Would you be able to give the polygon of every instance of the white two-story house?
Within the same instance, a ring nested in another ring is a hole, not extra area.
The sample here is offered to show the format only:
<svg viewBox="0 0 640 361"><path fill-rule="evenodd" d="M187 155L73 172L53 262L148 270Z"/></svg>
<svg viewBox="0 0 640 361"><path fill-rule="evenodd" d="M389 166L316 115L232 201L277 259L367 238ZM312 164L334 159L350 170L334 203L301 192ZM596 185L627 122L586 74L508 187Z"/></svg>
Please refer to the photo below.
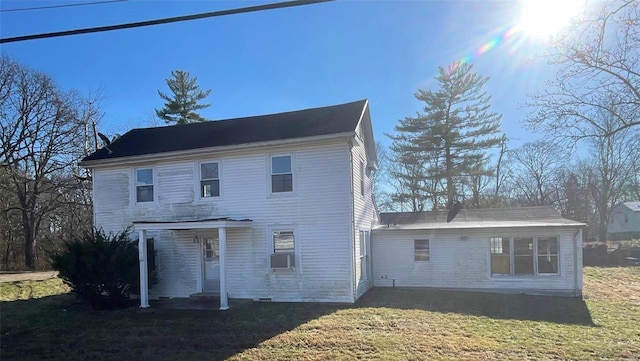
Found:
<svg viewBox="0 0 640 361"><path fill-rule="evenodd" d="M147 307L149 298L184 297L203 292L219 293L221 310L228 308L228 297L280 301L354 302L373 285L370 251L370 232L377 222L371 191L371 175L377 165L368 101L363 100L350 103L283 113L182 125L131 130L110 144L83 159L81 165L92 169L95 225L113 233L131 225L140 242L141 306ZM147 284L147 265L150 261L155 265L159 283L149 290Z"/></svg>

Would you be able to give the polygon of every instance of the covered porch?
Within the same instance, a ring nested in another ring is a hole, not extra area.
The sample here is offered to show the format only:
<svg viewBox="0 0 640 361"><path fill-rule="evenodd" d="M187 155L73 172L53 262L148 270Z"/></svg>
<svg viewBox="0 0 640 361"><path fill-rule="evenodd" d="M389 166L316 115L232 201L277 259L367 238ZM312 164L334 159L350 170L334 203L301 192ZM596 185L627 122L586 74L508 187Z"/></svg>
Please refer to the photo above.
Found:
<svg viewBox="0 0 640 361"><path fill-rule="evenodd" d="M229 306L226 281L227 235L227 229L232 228L251 228L253 221L246 219L238 220L225 217L226 218L222 218L179 221L145 221L133 222L134 227L134 231L138 233L140 270L140 307L145 308L149 307L148 261L147 250L147 241L148 232L161 231L192 231L211 232L213 229L217 231L218 246L219 274L219 284L216 290L219 292L220 310L227 310Z"/></svg>

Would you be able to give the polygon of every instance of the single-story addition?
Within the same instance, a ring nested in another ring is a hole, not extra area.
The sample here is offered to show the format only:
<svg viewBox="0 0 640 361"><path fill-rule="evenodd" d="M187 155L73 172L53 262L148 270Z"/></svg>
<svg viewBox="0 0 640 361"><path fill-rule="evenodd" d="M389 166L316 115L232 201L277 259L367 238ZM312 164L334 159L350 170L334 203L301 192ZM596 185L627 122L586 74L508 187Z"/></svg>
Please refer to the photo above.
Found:
<svg viewBox="0 0 640 361"><path fill-rule="evenodd" d="M626 202L617 204L612 210L609 221L607 233L610 240L627 240L640 238L640 201L634 202Z"/></svg>
<svg viewBox="0 0 640 361"><path fill-rule="evenodd" d="M485 209L462 209L451 221L447 222L448 211L435 211L415 213L380 213L380 223L372 232L371 241L374 287L426 287L480 291L578 296L582 295L582 228L585 224L562 218L552 207L525 207L519 208Z"/></svg>

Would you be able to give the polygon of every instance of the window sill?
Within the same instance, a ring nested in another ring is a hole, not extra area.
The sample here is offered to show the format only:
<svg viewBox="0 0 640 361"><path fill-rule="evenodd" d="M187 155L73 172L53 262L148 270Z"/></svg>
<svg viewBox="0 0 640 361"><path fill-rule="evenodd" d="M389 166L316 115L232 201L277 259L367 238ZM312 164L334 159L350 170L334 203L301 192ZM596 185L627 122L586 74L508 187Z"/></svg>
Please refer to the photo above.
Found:
<svg viewBox="0 0 640 361"><path fill-rule="evenodd" d="M224 199L220 196L217 197L198 197L194 199L194 203L211 203L221 201Z"/></svg>
<svg viewBox="0 0 640 361"><path fill-rule="evenodd" d="M158 201L155 201L151 202L135 202L131 205L134 207L144 208L157 206L159 203Z"/></svg>
<svg viewBox="0 0 640 361"><path fill-rule="evenodd" d="M289 191L291 192L278 192L274 193L272 192L268 194L267 198L279 198L294 197L296 193L293 191Z"/></svg>
<svg viewBox="0 0 640 361"><path fill-rule="evenodd" d="M558 273L556 274L549 274L527 275L518 275L496 274L491 274L490 277L496 279L532 279L560 277L562 276Z"/></svg>

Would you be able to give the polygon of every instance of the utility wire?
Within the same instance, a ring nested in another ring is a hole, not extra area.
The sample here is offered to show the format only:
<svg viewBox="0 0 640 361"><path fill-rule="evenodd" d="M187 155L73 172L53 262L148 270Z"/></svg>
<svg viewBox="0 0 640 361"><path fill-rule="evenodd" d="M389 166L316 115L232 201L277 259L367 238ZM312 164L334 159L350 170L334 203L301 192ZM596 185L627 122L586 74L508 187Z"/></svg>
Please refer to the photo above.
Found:
<svg viewBox="0 0 640 361"><path fill-rule="evenodd" d="M0 12L8 12L27 11L34 10L49 9L56 8L73 7L78 6L93 5L110 3L128 1L126 0L109 0L105 1L98 1L85 3L69 4L58 5L44 6L37 7L21 8L8 9L0 10Z"/></svg>
<svg viewBox="0 0 640 361"><path fill-rule="evenodd" d="M335 0L296 0L262 5L218 11L190 15L138 22L107 26L80 29L56 32L13 37L0 39L0 44L3 43L17 42L38 39L67 36L116 30L141 27L192 20L229 15L290 7L308 5L318 3L333 1Z"/></svg>

